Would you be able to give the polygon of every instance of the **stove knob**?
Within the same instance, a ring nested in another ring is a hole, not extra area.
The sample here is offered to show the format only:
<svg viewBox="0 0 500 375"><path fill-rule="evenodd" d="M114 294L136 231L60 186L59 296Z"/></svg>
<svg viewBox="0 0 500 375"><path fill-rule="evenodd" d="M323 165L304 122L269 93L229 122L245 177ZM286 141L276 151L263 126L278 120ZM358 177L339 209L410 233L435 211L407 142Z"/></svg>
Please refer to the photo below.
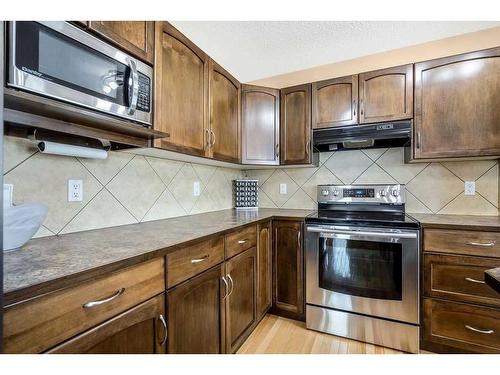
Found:
<svg viewBox="0 0 500 375"><path fill-rule="evenodd" d="M392 190L392 194L394 197L398 197L399 195L399 191L397 190Z"/></svg>
<svg viewBox="0 0 500 375"><path fill-rule="evenodd" d="M339 195L339 191L337 190L333 190L333 194L334 196L338 196Z"/></svg>
<svg viewBox="0 0 500 375"><path fill-rule="evenodd" d="M381 197L385 197L386 195L386 190L380 190L379 193Z"/></svg>
<svg viewBox="0 0 500 375"><path fill-rule="evenodd" d="M321 193L323 196L328 196L329 194L329 190L322 190Z"/></svg>

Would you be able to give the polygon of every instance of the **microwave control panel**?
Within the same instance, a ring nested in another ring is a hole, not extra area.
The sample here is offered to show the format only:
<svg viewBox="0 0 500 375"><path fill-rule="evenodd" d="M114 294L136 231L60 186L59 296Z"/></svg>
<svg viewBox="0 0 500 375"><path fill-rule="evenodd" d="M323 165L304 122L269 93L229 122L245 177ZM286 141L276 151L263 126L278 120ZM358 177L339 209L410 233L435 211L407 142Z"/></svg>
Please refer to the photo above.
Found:
<svg viewBox="0 0 500 375"><path fill-rule="evenodd" d="M137 109L144 112L150 112L151 92L151 82L150 78L143 74L139 72L138 74L139 78L138 94Z"/></svg>

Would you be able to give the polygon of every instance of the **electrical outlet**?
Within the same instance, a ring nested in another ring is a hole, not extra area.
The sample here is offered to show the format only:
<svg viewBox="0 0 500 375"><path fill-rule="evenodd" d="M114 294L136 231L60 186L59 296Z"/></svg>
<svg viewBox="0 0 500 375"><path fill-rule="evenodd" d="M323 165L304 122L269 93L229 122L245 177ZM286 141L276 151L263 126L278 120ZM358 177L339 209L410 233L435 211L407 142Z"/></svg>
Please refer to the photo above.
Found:
<svg viewBox="0 0 500 375"><path fill-rule="evenodd" d="M280 190L280 194L287 194L287 184L283 183L281 183L279 188Z"/></svg>
<svg viewBox="0 0 500 375"><path fill-rule="evenodd" d="M475 181L465 181L464 186L464 194L467 196L474 196L475 194Z"/></svg>
<svg viewBox="0 0 500 375"><path fill-rule="evenodd" d="M6 207L11 207L13 203L13 188L14 188L13 184L4 184L3 187L3 206Z"/></svg>
<svg viewBox="0 0 500 375"><path fill-rule="evenodd" d="M199 181L195 181L193 184L193 195L196 196L200 196L200 183Z"/></svg>
<svg viewBox="0 0 500 375"><path fill-rule="evenodd" d="M83 181L81 180L68 180L68 202L81 202L83 199Z"/></svg>

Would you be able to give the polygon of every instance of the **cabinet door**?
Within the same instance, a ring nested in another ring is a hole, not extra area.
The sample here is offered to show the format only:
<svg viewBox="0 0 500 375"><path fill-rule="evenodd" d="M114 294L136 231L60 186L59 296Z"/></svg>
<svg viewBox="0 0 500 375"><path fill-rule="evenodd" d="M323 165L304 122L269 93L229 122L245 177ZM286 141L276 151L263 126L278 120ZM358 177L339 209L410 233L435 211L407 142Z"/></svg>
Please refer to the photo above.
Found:
<svg viewBox="0 0 500 375"><path fill-rule="evenodd" d="M167 22L157 22L155 28L155 70L154 125L156 130L164 131L170 134L170 138L155 140L154 146L198 156L208 156L208 126L207 116L208 94L208 56Z"/></svg>
<svg viewBox="0 0 500 375"><path fill-rule="evenodd" d="M350 125L358 123L358 75L353 75L312 83L312 90L313 112L313 129Z"/></svg>
<svg viewBox="0 0 500 375"><path fill-rule="evenodd" d="M273 221L274 233L274 252L273 256L274 260L273 292L273 311L278 314L291 318L303 320L305 307L304 288L304 260L302 244L302 222L294 221L283 221Z"/></svg>
<svg viewBox="0 0 500 375"><path fill-rule="evenodd" d="M232 258L226 262L226 278L230 286L229 292L226 298L226 347L228 353L233 353L238 349L251 332L256 322L256 267L257 263L256 254L256 248L254 247Z"/></svg>
<svg viewBox="0 0 500 375"><path fill-rule="evenodd" d="M223 296L226 292L221 280L223 273L223 266L219 265L172 289L167 292L167 310L169 335L168 340L168 353L175 354L215 354L224 352L224 315Z"/></svg>
<svg viewBox="0 0 500 375"><path fill-rule="evenodd" d="M359 106L359 123L369 123L409 119L413 117L413 65L409 64L403 66L393 67L385 69L359 74Z"/></svg>
<svg viewBox="0 0 500 375"><path fill-rule="evenodd" d="M298 86L287 88L281 90L281 104L280 108L281 118L281 164L309 164L312 160L312 144L311 140L312 136L311 119L311 84L307 84Z"/></svg>
<svg viewBox="0 0 500 375"><path fill-rule="evenodd" d="M272 303L272 255L271 220L258 225L258 235L257 258L257 316L259 320L269 309Z"/></svg>
<svg viewBox="0 0 500 375"><path fill-rule="evenodd" d="M250 164L279 165L279 90L269 88L247 85L243 85L242 88L242 157L242 164Z"/></svg>
<svg viewBox="0 0 500 375"><path fill-rule="evenodd" d="M209 89L210 105L210 110L211 156L216 159L231 162L239 162L240 148L240 83L219 65L210 59L209 79L210 83Z"/></svg>
<svg viewBox="0 0 500 375"><path fill-rule="evenodd" d="M47 353L64 354L165 354L167 334L164 294L161 294L79 335L48 351Z"/></svg>
<svg viewBox="0 0 500 375"><path fill-rule="evenodd" d="M414 123L415 135L413 146L415 159L482 156L500 156L500 74L500 47L487 50L419 63L415 64L415 119Z"/></svg>
<svg viewBox="0 0 500 375"><path fill-rule="evenodd" d="M154 21L89 21L88 24L90 28L135 56L151 64L153 63L154 51Z"/></svg>

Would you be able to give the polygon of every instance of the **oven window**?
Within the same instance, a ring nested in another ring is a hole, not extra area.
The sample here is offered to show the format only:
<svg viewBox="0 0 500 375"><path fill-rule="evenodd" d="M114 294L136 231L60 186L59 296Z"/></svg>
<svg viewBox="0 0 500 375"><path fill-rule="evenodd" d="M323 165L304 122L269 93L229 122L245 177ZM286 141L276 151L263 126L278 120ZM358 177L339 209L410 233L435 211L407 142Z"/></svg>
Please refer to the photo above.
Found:
<svg viewBox="0 0 500 375"><path fill-rule="evenodd" d="M325 238L319 238L319 284L321 288L345 294L370 298L393 300L402 300L402 244L341 239Z"/></svg>

